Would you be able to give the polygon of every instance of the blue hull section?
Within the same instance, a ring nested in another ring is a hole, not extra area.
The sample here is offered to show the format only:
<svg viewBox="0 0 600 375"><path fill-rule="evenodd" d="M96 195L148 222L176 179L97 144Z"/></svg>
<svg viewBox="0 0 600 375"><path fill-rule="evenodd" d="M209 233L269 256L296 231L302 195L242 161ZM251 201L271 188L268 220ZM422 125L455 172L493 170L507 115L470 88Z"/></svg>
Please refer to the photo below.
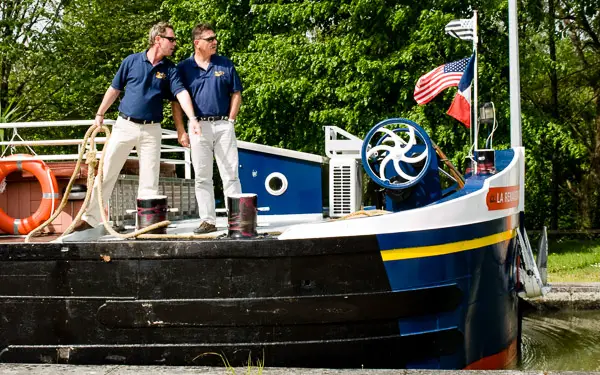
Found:
<svg viewBox="0 0 600 375"><path fill-rule="evenodd" d="M385 268L393 291L411 290L439 285L456 285L463 293L463 298L458 308L453 311L414 318L399 319L400 335L413 335L455 328L464 334L464 346L452 355L432 358L408 364L408 368L463 368L472 363L504 351L517 339L518 333L516 256L515 237L478 248L479 239L509 232L519 224L515 216L488 222L449 228L407 233L377 235L383 255L393 249L400 258L403 251L417 254L421 251L431 253L439 249L443 254L385 261ZM469 248L469 243L476 247Z"/></svg>

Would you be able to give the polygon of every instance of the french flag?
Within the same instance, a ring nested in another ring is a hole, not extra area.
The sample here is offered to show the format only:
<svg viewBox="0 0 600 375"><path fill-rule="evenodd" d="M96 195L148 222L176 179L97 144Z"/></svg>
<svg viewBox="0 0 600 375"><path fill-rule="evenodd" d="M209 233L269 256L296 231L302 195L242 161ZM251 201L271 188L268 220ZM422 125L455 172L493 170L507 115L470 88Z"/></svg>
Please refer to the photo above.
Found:
<svg viewBox="0 0 600 375"><path fill-rule="evenodd" d="M474 64L475 54L470 59L458 85L458 90L452 103L446 114L448 114L464 124L468 128L470 128L471 122L471 85L474 75Z"/></svg>

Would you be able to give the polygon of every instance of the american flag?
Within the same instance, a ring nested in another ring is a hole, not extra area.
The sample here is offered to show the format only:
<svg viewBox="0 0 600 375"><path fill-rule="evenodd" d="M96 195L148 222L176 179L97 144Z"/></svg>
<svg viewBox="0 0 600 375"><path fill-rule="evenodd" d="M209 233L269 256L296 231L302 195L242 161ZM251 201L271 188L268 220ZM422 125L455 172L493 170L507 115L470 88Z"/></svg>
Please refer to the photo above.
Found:
<svg viewBox="0 0 600 375"><path fill-rule="evenodd" d="M445 64L420 77L415 87L414 96L418 104L425 104L430 101L442 91L448 87L457 86L466 68L470 58L465 58L457 61Z"/></svg>
<svg viewBox="0 0 600 375"><path fill-rule="evenodd" d="M456 20L451 20L445 27L446 33L456 38L464 40L473 40L474 34L473 19L460 19Z"/></svg>

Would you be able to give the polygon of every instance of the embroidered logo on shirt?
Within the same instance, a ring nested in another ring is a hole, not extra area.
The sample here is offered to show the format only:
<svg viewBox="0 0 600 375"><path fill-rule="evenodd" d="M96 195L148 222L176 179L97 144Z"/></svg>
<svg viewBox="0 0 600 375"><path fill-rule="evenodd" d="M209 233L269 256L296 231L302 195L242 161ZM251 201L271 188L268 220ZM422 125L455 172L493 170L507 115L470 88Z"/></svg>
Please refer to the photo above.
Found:
<svg viewBox="0 0 600 375"><path fill-rule="evenodd" d="M217 77L223 76L226 73L223 71L215 71L214 75Z"/></svg>
<svg viewBox="0 0 600 375"><path fill-rule="evenodd" d="M157 72L155 76L158 79L164 79L166 76L166 74L162 72Z"/></svg>

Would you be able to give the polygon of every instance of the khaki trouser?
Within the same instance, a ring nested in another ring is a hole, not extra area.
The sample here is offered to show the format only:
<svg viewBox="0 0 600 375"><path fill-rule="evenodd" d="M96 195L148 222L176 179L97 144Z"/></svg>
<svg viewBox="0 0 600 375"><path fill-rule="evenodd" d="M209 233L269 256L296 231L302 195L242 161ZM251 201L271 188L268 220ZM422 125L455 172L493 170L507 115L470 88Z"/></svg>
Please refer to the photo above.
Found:
<svg viewBox="0 0 600 375"><path fill-rule="evenodd" d="M238 173L239 163L237 143L233 124L225 120L215 121L200 121L202 135L196 135L190 129L189 133L191 150L191 157L195 175L195 193L198 205L200 219L215 225L216 219L213 177L213 153L223 184L223 189L226 203L229 195L241 193L241 186Z"/></svg>
<svg viewBox="0 0 600 375"><path fill-rule="evenodd" d="M109 200L120 172L133 148L137 150L139 161L139 178L138 197L158 194L160 165L161 135L161 128L160 123L144 124L137 124L119 117L113 126L110 139L103 149L105 153L104 160L102 189L104 203ZM88 208L81 218L93 227L102 222L101 214L97 199L98 178L96 179Z"/></svg>

